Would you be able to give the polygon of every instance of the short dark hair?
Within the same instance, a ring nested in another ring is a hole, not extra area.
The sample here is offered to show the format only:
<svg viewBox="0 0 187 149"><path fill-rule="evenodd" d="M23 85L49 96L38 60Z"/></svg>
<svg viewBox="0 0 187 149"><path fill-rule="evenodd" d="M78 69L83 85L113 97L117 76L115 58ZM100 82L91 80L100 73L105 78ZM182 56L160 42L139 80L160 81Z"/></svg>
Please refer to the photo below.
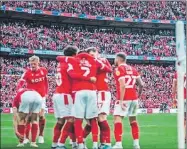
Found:
<svg viewBox="0 0 187 149"><path fill-rule="evenodd" d="M126 61L126 54L122 52L120 52L116 54L116 57L120 57L121 58L125 61Z"/></svg>
<svg viewBox="0 0 187 149"><path fill-rule="evenodd" d="M92 52L96 52L97 50L97 48L95 47L90 47L84 50L88 53Z"/></svg>
<svg viewBox="0 0 187 149"><path fill-rule="evenodd" d="M64 50L64 55L67 56L72 56L76 55L79 50L78 47L69 45L65 47Z"/></svg>

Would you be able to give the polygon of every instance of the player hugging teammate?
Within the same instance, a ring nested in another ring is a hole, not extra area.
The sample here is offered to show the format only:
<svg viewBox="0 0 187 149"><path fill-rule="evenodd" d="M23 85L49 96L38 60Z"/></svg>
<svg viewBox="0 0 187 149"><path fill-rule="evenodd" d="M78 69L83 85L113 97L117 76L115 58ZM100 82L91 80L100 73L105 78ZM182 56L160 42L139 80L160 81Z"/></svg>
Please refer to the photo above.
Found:
<svg viewBox="0 0 187 149"><path fill-rule="evenodd" d="M53 136L52 149L66 149L65 142L68 136L72 139L72 148L86 149L86 138L89 133L92 133L93 149L111 149L110 128L107 120L107 116L110 111L111 93L109 92L107 74L112 72L112 68L107 59L99 57L98 51L95 47L91 47L80 53L78 48L74 46L67 46L64 50L64 56L57 56L58 65L56 71L56 90L53 96L54 114L57 121L54 128ZM112 148L122 149L122 120L124 116L129 116L133 139L134 139L134 148L139 149L139 130L136 118L138 105L138 99L142 93L143 83L136 69L126 64L126 56L122 53L117 53L115 60L115 65L117 66L114 72L116 82L117 96L117 100L115 101L114 114L114 132L116 143ZM47 77L46 78L47 73L46 69L38 67L39 57L33 56L30 61L32 67L33 68L25 72L21 80L25 80L27 83L27 88L24 93L31 92L35 92L36 96L19 96L23 93L18 92L20 106L15 105L14 115L15 129L16 134L20 140L20 144L17 146L23 146L23 140L25 125L26 115L30 114L32 126L31 132L32 136L31 146L36 147L36 134L38 127L37 122L37 118L42 105L42 97L46 96L48 88ZM84 118L87 123L83 130L82 125ZM100 144L98 147L98 139L99 129L100 127ZM24 104L28 109L24 112L22 104ZM136 90L136 83L139 87L138 94ZM19 87L23 85L23 81L20 80ZM27 100L32 104L25 104ZM25 114L23 115L17 114L17 112ZM33 101L37 101L37 106ZM17 97L16 95L15 101L17 101ZM34 58L34 64L32 63ZM44 83L40 87L41 83ZM32 115L32 114L34 114L34 119Z"/></svg>

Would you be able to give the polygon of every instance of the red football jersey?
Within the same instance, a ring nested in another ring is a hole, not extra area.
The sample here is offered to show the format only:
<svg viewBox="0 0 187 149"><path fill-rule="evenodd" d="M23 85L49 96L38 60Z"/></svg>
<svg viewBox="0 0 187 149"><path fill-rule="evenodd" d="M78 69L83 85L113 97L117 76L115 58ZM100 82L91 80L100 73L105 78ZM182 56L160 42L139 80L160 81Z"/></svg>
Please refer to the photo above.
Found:
<svg viewBox="0 0 187 149"><path fill-rule="evenodd" d="M72 82L70 77L69 76L67 70L68 72L68 64L64 62L60 62L62 63L58 63L56 75L56 91L54 92L59 93L71 94L71 82Z"/></svg>
<svg viewBox="0 0 187 149"><path fill-rule="evenodd" d="M184 99L186 99L186 75L185 73L184 80ZM177 80L177 71L174 75L174 79Z"/></svg>
<svg viewBox="0 0 187 149"><path fill-rule="evenodd" d="M98 70L97 76L97 80L96 84L98 92L99 91L108 91L109 90L108 83L109 82L108 79L108 75L107 77L108 73L107 71ZM111 70L110 73L112 70L112 68L110 64L107 59L99 59L101 60L103 64L107 65Z"/></svg>
<svg viewBox="0 0 187 149"><path fill-rule="evenodd" d="M125 84L126 88L125 91L124 100L136 100L138 99L138 95L136 89L136 81L137 77L141 77L140 76L136 69L131 66L130 66L126 64L123 64L119 66L115 69L114 74L115 79L116 83L117 95L117 100L121 99L120 98L120 87L119 80L121 79L125 79Z"/></svg>
<svg viewBox="0 0 187 149"><path fill-rule="evenodd" d="M32 89L36 91L43 97L45 97L47 95L48 91L48 86L47 73L48 73L46 69L47 68L41 67L39 67L38 70L34 71L33 71L30 69L29 69L22 75L21 80L25 80L27 84L28 85L26 85L28 89Z"/></svg>
<svg viewBox="0 0 187 149"><path fill-rule="evenodd" d="M14 99L12 104L13 108L16 107L18 109L21 102L21 95L26 91L33 91L30 89L22 88L21 90L20 88L16 95Z"/></svg>

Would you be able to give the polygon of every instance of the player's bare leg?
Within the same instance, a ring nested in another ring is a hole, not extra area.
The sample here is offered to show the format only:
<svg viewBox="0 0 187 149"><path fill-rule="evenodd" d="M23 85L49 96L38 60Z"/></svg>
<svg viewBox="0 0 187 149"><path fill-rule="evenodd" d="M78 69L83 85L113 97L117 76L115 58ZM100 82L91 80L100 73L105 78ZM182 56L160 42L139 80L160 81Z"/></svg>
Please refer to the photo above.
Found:
<svg viewBox="0 0 187 149"><path fill-rule="evenodd" d="M33 147L37 148L39 146L37 145L36 144L36 140L38 132L38 120L37 122L39 115L38 113L32 113L31 118L31 141L30 146Z"/></svg>
<svg viewBox="0 0 187 149"><path fill-rule="evenodd" d="M14 115L14 126L18 128L15 128L16 132L15 130L15 133L19 140L19 145L18 143L17 147L24 147L23 141L24 139L25 123L26 122L25 119L27 115L27 114L20 112Z"/></svg>
<svg viewBox="0 0 187 149"><path fill-rule="evenodd" d="M124 117L115 115L114 118L114 134L116 142L116 143L113 147L113 149L123 149L122 144L122 133L123 131L122 126L122 122L123 118Z"/></svg>
<svg viewBox="0 0 187 149"><path fill-rule="evenodd" d="M38 143L42 143L40 144L44 143L44 130L46 122L45 116L44 112L45 114L45 110L43 109L42 108L39 114L39 134Z"/></svg>
<svg viewBox="0 0 187 149"><path fill-rule="evenodd" d="M50 148L55 149L58 145L58 141L60 137L61 133L61 131L65 123L65 119L63 118L58 118L58 119L55 125L53 132L53 140L52 147Z"/></svg>
<svg viewBox="0 0 187 149"><path fill-rule="evenodd" d="M134 141L133 140L133 145L134 149L140 149L139 140L139 128L136 118L136 116L133 116L129 117L129 120L131 127L132 136Z"/></svg>
<svg viewBox="0 0 187 149"><path fill-rule="evenodd" d="M57 149L62 149L66 148L65 145L66 140L68 137L70 132L72 132L74 128L74 118L70 117L68 118L66 118L66 122L62 131L60 139L59 146ZM72 142L73 140L72 144L72 148L77 148L76 139L75 134L74 136L70 136L72 137Z"/></svg>
<svg viewBox="0 0 187 149"><path fill-rule="evenodd" d="M111 146L110 133L110 129L107 119L107 115L104 113L100 113L102 114L99 114L98 118L98 122L100 129L100 140L101 146L104 145L106 145L110 147Z"/></svg>

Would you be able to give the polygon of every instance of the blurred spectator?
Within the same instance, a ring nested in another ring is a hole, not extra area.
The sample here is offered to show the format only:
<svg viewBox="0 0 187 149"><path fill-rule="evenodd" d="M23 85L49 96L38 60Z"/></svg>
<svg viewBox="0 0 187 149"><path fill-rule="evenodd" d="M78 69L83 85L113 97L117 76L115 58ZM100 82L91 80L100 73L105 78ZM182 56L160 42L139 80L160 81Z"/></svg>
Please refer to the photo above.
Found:
<svg viewBox="0 0 187 149"><path fill-rule="evenodd" d="M53 11L57 11L67 13L73 13L91 15L103 16L112 17L121 17L125 18L142 19L148 19L169 20L186 20L186 2L184 1L122 1L69 1L44 1L46 2L40 1L34 1L30 2L24 1L9 1L3 3L8 7L19 7L33 9L37 9Z"/></svg>
<svg viewBox="0 0 187 149"><path fill-rule="evenodd" d="M73 26L69 26L65 27L61 26L49 26L39 25L33 22L23 23L25 22L13 22L9 21L7 22L1 23L0 28L2 35L2 39L0 43L3 47L10 47L14 49L19 48L27 48L30 50L46 50L61 51L66 45L73 44L77 46L81 49L87 48L91 46L100 47L100 53L107 54L114 54L117 52L123 51L128 55L158 56L176 56L176 50L174 32L173 30L140 29L136 29L129 31L118 31L111 29L85 28L81 26L77 27Z"/></svg>

